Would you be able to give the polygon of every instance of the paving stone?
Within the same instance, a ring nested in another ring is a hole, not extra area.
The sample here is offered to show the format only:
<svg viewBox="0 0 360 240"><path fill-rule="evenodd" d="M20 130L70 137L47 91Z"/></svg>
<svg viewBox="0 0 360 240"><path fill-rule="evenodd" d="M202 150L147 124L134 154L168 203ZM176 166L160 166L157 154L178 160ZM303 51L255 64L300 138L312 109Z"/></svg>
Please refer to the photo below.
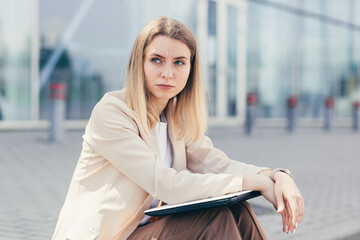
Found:
<svg viewBox="0 0 360 240"><path fill-rule="evenodd" d="M347 129L335 129L332 133L328 134L319 129L300 129L290 136L281 129L258 129L253 136L246 136L241 128L215 128L209 130L209 134L213 140L214 144L225 152L230 158L261 166L290 168L294 174L294 178L304 196L306 205L306 214L303 222L295 234L282 234L282 223L281 216L275 213L271 205L264 199L260 197L250 201L258 215L259 220L270 240L285 239L303 240L301 239L351 240L356 239L360 230L360 190L358 174L360 167L360 134L351 132ZM10 131L0 133L0 240L17 240L22 239L47 240L51 238L59 212L62 206L81 148L83 131L70 131L66 133L65 141L60 144L47 143L47 131Z"/></svg>

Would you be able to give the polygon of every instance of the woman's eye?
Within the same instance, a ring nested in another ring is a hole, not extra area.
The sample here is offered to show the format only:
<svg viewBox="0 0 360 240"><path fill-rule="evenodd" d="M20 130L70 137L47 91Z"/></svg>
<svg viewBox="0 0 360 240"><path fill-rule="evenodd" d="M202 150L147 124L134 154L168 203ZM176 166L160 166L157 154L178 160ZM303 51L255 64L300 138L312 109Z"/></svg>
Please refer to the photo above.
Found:
<svg viewBox="0 0 360 240"><path fill-rule="evenodd" d="M185 63L179 60L177 61L175 61L175 65L180 65L178 66L185 65Z"/></svg>
<svg viewBox="0 0 360 240"><path fill-rule="evenodd" d="M160 59L158 58L153 58L152 57L151 62L156 63L160 63Z"/></svg>

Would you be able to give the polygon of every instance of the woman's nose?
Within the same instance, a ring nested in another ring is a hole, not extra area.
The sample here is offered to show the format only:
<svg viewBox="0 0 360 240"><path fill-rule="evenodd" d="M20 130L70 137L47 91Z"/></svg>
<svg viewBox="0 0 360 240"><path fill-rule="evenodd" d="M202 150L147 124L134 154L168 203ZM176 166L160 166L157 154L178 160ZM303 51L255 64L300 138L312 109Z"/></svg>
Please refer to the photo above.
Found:
<svg viewBox="0 0 360 240"><path fill-rule="evenodd" d="M165 63L167 64L164 64L161 75L162 78L167 79L172 79L173 77L173 72L172 65L169 63Z"/></svg>

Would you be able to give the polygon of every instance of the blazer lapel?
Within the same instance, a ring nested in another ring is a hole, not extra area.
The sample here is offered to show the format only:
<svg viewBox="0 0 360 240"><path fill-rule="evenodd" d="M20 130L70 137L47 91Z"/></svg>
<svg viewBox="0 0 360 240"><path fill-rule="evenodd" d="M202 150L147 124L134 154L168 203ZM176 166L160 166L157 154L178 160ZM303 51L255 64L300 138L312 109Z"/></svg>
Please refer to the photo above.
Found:
<svg viewBox="0 0 360 240"><path fill-rule="evenodd" d="M185 144L183 140L178 140L178 134L176 133L176 129L171 120L171 117L167 117L168 127L168 135L172 146L173 152L173 164L172 166L175 170L179 171L187 169L186 168L186 159L185 148Z"/></svg>
<svg viewBox="0 0 360 240"><path fill-rule="evenodd" d="M166 119L168 123L167 129L169 138L172 146L173 154L173 163L172 168L173 168L178 171L185 170L186 168L186 163L185 144L183 140L178 140L178 135L176 132L176 128L172 122L170 116L166 116ZM142 136L143 139L147 144L155 153L157 155L160 157L160 151L156 134L155 130L155 126L154 128L150 129L148 135L143 133Z"/></svg>
<svg viewBox="0 0 360 240"><path fill-rule="evenodd" d="M160 151L158 142L155 130L155 127L151 129L149 129L149 139L148 144L150 148L154 151L155 151L155 153L160 159Z"/></svg>

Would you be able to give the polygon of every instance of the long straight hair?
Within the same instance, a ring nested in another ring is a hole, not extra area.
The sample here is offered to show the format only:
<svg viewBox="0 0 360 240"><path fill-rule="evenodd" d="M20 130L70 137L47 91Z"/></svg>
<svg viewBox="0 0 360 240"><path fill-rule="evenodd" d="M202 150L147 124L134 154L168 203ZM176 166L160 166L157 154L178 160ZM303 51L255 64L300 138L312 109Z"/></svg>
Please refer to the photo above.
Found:
<svg viewBox="0 0 360 240"><path fill-rule="evenodd" d="M205 132L207 128L207 113L205 97L205 90L203 86L200 70L199 55L195 37L191 30L181 22L167 17L160 17L149 23L139 34L134 44L130 57L127 69L126 81L127 97L127 105L134 111L146 132L153 127L159 119L150 100L150 94L146 86L145 82L144 63L145 49L156 36L161 35L183 42L190 50L191 54L190 58L191 62L191 68L187 82L183 90L169 101L164 111L165 115L171 119L178 131L179 138L183 138L186 142L192 142L198 140Z"/></svg>

